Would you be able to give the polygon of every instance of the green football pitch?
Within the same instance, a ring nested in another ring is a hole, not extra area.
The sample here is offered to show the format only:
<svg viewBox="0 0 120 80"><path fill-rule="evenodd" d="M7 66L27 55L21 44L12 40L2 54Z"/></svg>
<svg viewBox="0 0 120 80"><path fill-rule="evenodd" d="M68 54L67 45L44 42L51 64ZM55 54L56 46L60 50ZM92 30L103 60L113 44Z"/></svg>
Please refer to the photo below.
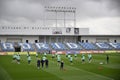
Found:
<svg viewBox="0 0 120 80"><path fill-rule="evenodd" d="M75 59L73 55L73 64L70 63L68 58L64 55L61 55L61 58L64 62L64 70L60 70L60 67L57 62L56 58L52 59L52 55L47 55L47 57L49 61L49 67L47 68L44 67L44 68L37 69L36 64L37 59L35 55L31 55L32 60L30 65L27 62L27 56L25 55L21 55L21 59L20 64L17 64L15 61L13 64L12 59L12 55L8 55L0 56L0 80L120 80L120 54L118 53L111 53L113 54L108 54L109 56L109 64L106 64L106 54L92 54L92 62L90 63L88 63L88 58L86 53L85 55L86 59L84 64L82 64L81 59L81 54L78 55ZM39 57L41 57L44 55L40 54ZM102 63L104 64L99 64Z"/></svg>

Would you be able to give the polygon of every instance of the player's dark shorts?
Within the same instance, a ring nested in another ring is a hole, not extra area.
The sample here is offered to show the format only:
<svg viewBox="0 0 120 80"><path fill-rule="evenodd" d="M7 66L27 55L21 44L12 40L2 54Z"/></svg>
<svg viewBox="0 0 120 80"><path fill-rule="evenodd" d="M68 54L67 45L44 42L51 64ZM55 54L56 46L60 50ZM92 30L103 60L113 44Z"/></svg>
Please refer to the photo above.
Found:
<svg viewBox="0 0 120 80"><path fill-rule="evenodd" d="M52 58L55 58L53 55Z"/></svg>
<svg viewBox="0 0 120 80"><path fill-rule="evenodd" d="M37 67L40 67L40 64L37 64Z"/></svg>
<svg viewBox="0 0 120 80"><path fill-rule="evenodd" d="M59 63L60 63L60 61L56 61Z"/></svg>
<svg viewBox="0 0 120 80"><path fill-rule="evenodd" d="M16 60L19 62L20 62L20 60Z"/></svg>
<svg viewBox="0 0 120 80"><path fill-rule="evenodd" d="M72 63L74 61L69 61Z"/></svg>
<svg viewBox="0 0 120 80"><path fill-rule="evenodd" d="M28 60L28 63L32 62L30 61L32 60Z"/></svg>
<svg viewBox="0 0 120 80"><path fill-rule="evenodd" d="M63 65L61 65L60 68L63 69Z"/></svg>
<svg viewBox="0 0 120 80"><path fill-rule="evenodd" d="M16 58L13 58L13 60L16 60Z"/></svg>
<svg viewBox="0 0 120 80"><path fill-rule="evenodd" d="M82 59L83 62L86 60Z"/></svg>
<svg viewBox="0 0 120 80"><path fill-rule="evenodd" d="M92 58L89 58L90 61Z"/></svg>

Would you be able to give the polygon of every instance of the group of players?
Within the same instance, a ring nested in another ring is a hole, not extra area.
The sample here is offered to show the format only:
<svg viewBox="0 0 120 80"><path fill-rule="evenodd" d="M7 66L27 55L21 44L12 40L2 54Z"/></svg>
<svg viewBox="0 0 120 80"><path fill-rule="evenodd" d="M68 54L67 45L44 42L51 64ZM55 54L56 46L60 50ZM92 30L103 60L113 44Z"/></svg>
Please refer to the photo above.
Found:
<svg viewBox="0 0 120 80"><path fill-rule="evenodd" d="M47 54L45 52L43 55L41 59L37 56L40 54L36 53L37 63L37 68L40 69L40 65L43 69L45 65L46 68L48 68L49 62L47 58ZM59 66L60 64L60 69L63 69L64 65L64 61L61 59L61 55L57 54L52 54L52 58L56 58L58 63ZM20 60L21 58L19 53L15 54L13 56L13 62L16 62L16 60L18 64L20 64ZM66 56L70 62L72 66L73 62L73 56L69 54L66 54ZM27 56L28 64L30 64L32 59L31 58L30 54L28 53L30 52L27 52ZM85 56L86 55L82 54L81 59L81 60L84 65L85 61ZM92 55L90 54L88 54L88 62L91 63L92 57ZM77 54L74 54L74 58L77 59Z"/></svg>
<svg viewBox="0 0 120 80"><path fill-rule="evenodd" d="M40 58L38 58L38 53L36 53L37 61L37 68L40 69L40 63L43 69L44 67L44 63L47 69L48 68L48 64L49 62L47 58L47 54L45 52L44 55L40 61Z"/></svg>
<svg viewBox="0 0 120 80"><path fill-rule="evenodd" d="M65 56L68 57L68 58L72 65L73 59L72 55L68 54ZM82 54L81 59L82 63L85 63L85 56L86 55ZM91 63L92 57L92 55L90 54L88 54L88 62ZM74 54L75 59L77 59L77 54Z"/></svg>
<svg viewBox="0 0 120 80"><path fill-rule="evenodd" d="M38 58L38 53L36 53L37 63L37 68L40 69L40 63L43 69L44 65L45 65L47 69L48 67L48 62L49 62L47 58L47 54L45 52L44 55L40 61L40 58ZM13 59L12 63L17 62L19 65L20 63L21 58L19 53L15 53L14 55L13 53ZM30 64L32 59L28 51L27 54L27 58L28 64Z"/></svg>

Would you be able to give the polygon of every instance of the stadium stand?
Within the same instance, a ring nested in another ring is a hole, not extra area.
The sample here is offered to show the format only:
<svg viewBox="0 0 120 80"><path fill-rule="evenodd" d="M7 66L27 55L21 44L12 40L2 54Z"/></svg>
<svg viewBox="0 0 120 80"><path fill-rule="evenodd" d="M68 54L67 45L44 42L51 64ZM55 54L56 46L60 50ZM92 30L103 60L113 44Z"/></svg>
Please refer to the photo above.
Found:
<svg viewBox="0 0 120 80"><path fill-rule="evenodd" d="M66 50L67 49L64 44L60 43L51 43L51 45L52 49L57 50Z"/></svg>
<svg viewBox="0 0 120 80"><path fill-rule="evenodd" d="M120 49L120 43L109 43L110 45L116 49Z"/></svg>
<svg viewBox="0 0 120 80"><path fill-rule="evenodd" d="M47 51L54 50L58 51L57 50L59 51L61 50L61 51L65 50L67 51L71 51L75 52L73 51L84 50L120 50L120 43L110 43L100 42L94 43L82 42L78 42L78 44L76 43L71 42L68 42L64 43L49 43L51 44L45 43L33 43L35 44L29 43L18 43L18 46L22 46L20 47L21 49L21 51L35 51L39 52L44 51L42 52ZM8 43L0 43L0 47L1 51L5 52L6 51L15 51L15 45L17 44L13 43L10 43L6 42ZM76 51L75 53L77 53Z"/></svg>
<svg viewBox="0 0 120 80"><path fill-rule="evenodd" d="M45 51L49 51L50 49L49 44L45 43L35 43L35 47L37 51L38 52Z"/></svg>
<svg viewBox="0 0 120 80"><path fill-rule="evenodd" d="M99 42L95 44L101 49L104 50L108 49L107 50L113 49L112 48L108 43L103 42Z"/></svg>
<svg viewBox="0 0 120 80"><path fill-rule="evenodd" d="M1 51L14 51L14 43L0 43L1 49Z"/></svg>
<svg viewBox="0 0 120 80"><path fill-rule="evenodd" d="M85 43L79 42L79 43L84 49L89 50L96 50L98 48L92 43Z"/></svg>
<svg viewBox="0 0 120 80"><path fill-rule="evenodd" d="M34 51L33 44L29 43L18 43L19 46L21 46L21 50L24 51Z"/></svg>
<svg viewBox="0 0 120 80"><path fill-rule="evenodd" d="M81 46L75 43L69 42L71 43L66 42L68 43L65 43L67 47L71 50L81 50L83 48Z"/></svg>

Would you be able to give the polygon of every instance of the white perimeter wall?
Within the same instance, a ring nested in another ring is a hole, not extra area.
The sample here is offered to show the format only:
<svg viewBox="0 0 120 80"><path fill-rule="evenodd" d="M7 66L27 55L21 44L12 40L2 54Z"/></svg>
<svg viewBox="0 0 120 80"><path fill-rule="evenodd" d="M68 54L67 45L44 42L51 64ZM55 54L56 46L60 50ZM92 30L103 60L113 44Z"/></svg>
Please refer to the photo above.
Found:
<svg viewBox="0 0 120 80"><path fill-rule="evenodd" d="M21 39L23 41L21 42L26 42L26 40L30 40L28 41L34 43L36 39L37 40L38 40L39 43L39 37L37 36L0 36L1 43L2 42L7 42L7 39L13 39L13 41L13 42L17 40L14 40L15 39Z"/></svg>
<svg viewBox="0 0 120 80"><path fill-rule="evenodd" d="M39 43L40 38L39 40L39 36L32 36L34 35L30 36L21 36L17 35L19 36L0 36L0 42L7 42L7 39L14 39L12 40L13 42L18 41L15 39L19 39L17 40L21 39L21 42L26 42L26 40L27 40L32 43L36 43L35 42L36 39ZM97 41L98 40L99 41L103 41L107 39L109 43L110 42L114 42L116 40L118 42L120 42L120 36L108 36L110 37L104 36L82 36L81 38L81 42L83 39L85 43L87 39L89 43L90 42L94 42L93 43ZM44 41L51 42L58 42L58 40L61 42L75 42L79 39L76 39L79 37L75 36L60 36L62 37L58 36L43 36L41 37L45 39L44 40ZM47 37L45 38L43 37Z"/></svg>
<svg viewBox="0 0 120 80"><path fill-rule="evenodd" d="M94 42L93 43L97 41L97 40L102 41L106 40L107 38L108 42L114 42L115 39L117 42L120 42L120 36L109 36L111 37L106 36L102 35L104 36L92 36L88 37L90 36L85 36L81 37L81 41L84 40L84 43L87 39L89 43L90 42Z"/></svg>

